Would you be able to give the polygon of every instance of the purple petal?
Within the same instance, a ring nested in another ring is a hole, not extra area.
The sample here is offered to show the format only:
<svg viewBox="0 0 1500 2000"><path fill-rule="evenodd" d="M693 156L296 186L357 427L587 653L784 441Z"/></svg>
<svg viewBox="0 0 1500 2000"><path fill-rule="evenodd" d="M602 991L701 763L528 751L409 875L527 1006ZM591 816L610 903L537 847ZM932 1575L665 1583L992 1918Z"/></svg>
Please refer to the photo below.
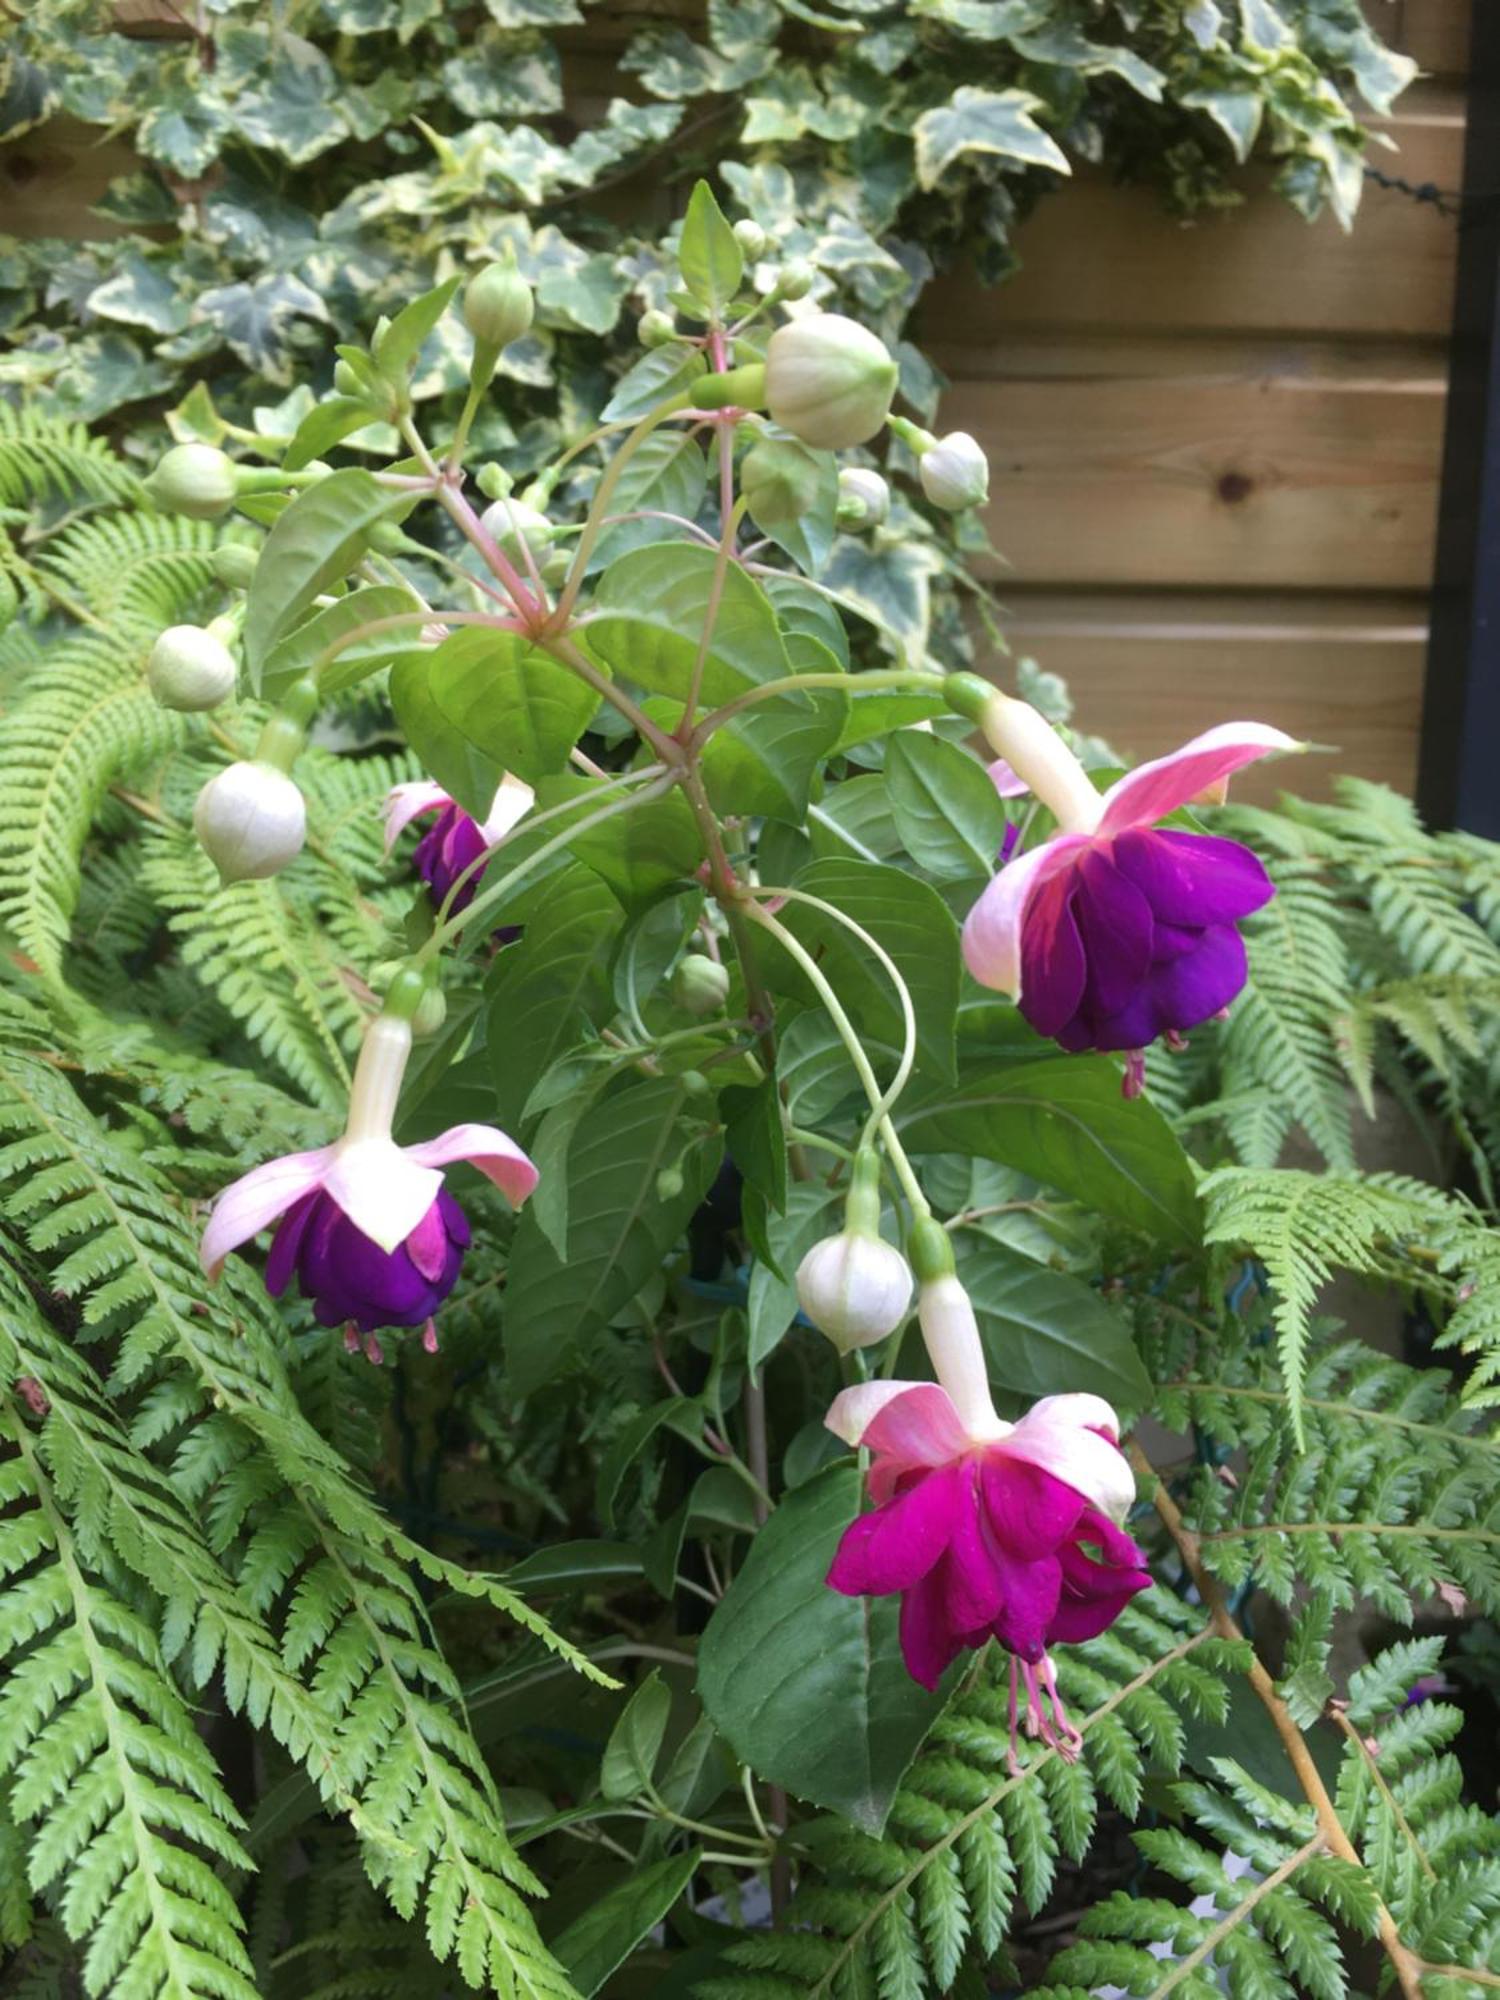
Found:
<svg viewBox="0 0 1500 2000"><path fill-rule="evenodd" d="M1111 1015L1127 1004L1146 973L1152 958L1152 908L1138 889L1112 866L1107 854L1095 848L1081 856L1074 872L1079 888L1072 906L1087 961L1086 991L1088 1012L1093 1015Z"/></svg>
<svg viewBox="0 0 1500 2000"><path fill-rule="evenodd" d="M1077 1538L1062 1554L1063 1585L1059 1605L1047 1629L1048 1642L1075 1642L1096 1636L1111 1624L1132 1596L1151 1585L1144 1554L1129 1536L1100 1512L1089 1508L1080 1526ZM1094 1561L1084 1544L1094 1544L1103 1559Z"/></svg>
<svg viewBox="0 0 1500 2000"><path fill-rule="evenodd" d="M302 1241L314 1209L321 1197L320 1191L315 1189L301 1197L284 1215L275 1232L265 1270L265 1288L271 1297L280 1297L289 1282L295 1268Z"/></svg>
<svg viewBox="0 0 1500 2000"><path fill-rule="evenodd" d="M1066 1483L1016 1457L996 1451L986 1455L983 1465L983 1488L986 1513L993 1534L1020 1561L1031 1561L1054 1554L1072 1535L1086 1505L1084 1496Z"/></svg>
<svg viewBox="0 0 1500 2000"><path fill-rule="evenodd" d="M1083 997L1087 967L1082 940L1070 906L1076 884L1076 869L1069 866L1052 877L1035 893L1025 911L1022 930L1020 1012L1037 1033L1053 1037L1075 1015Z"/></svg>
<svg viewBox="0 0 1500 2000"><path fill-rule="evenodd" d="M1262 907L1274 894L1274 887L1257 857L1241 843L1213 836L1173 831L1131 831L1120 834L1113 843L1116 865L1143 893L1157 919L1194 928L1233 922Z"/></svg>
<svg viewBox="0 0 1500 2000"><path fill-rule="evenodd" d="M935 1690L945 1671L967 1642L966 1635L955 1631L949 1623L944 1592L934 1573L930 1574L903 1595L899 1624L900 1640L905 1663L911 1676L929 1691Z"/></svg>
<svg viewBox="0 0 1500 2000"><path fill-rule="evenodd" d="M1165 1027L1185 1031L1211 1018L1237 996L1248 977L1244 941L1231 925L1207 928L1197 949L1153 970L1151 985L1156 1006Z"/></svg>
<svg viewBox="0 0 1500 2000"><path fill-rule="evenodd" d="M1059 1608L1064 1576L1063 1564L1056 1555L1033 1561L1008 1563L1005 1567L1003 1600L991 1625L994 1636L1013 1654L1034 1663L1042 1657Z"/></svg>

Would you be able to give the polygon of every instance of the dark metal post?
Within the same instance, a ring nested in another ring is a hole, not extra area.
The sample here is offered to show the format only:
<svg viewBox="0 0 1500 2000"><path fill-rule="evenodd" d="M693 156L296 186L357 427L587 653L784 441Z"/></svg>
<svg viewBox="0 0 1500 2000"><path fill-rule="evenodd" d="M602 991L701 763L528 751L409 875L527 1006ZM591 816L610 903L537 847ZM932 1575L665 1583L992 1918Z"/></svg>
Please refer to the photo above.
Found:
<svg viewBox="0 0 1500 2000"><path fill-rule="evenodd" d="M1418 781L1418 804L1429 823L1500 839L1500 495L1500 0L1475 0L1457 274L1439 523Z"/></svg>

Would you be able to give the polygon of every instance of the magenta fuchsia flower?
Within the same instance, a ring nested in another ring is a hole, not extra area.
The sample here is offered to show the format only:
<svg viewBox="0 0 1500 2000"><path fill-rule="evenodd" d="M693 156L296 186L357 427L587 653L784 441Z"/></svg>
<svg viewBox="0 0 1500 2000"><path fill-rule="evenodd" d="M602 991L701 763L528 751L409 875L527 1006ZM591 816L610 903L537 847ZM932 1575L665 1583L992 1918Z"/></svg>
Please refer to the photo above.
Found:
<svg viewBox="0 0 1500 2000"><path fill-rule="evenodd" d="M425 780L396 785L387 795L384 807L386 853L390 852L400 832L416 818L433 811L438 816L420 839L412 857L415 870L428 885L433 904L440 909L457 883L466 876L451 906L454 914L470 904L485 871L473 865L532 808L535 794L527 784L507 774L498 788L490 812L483 822L476 822L439 785Z"/></svg>
<svg viewBox="0 0 1500 2000"><path fill-rule="evenodd" d="M966 963L980 984L1011 993L1030 1026L1071 1052L1095 1049L1128 1053L1127 1094L1140 1087L1142 1051L1158 1037L1174 1038L1221 1012L1243 987L1248 967L1237 923L1269 901L1275 889L1249 849L1221 837L1163 829L1156 823L1195 799L1222 791L1232 773L1268 752L1299 747L1279 729L1235 722L1209 731L1170 756L1142 765L1100 795L1055 733L1027 706L998 695L981 719L993 745L1006 751L996 778L1005 796L1028 787L1054 812L1059 830L1039 846L1005 863L969 914L962 937Z"/></svg>
<svg viewBox="0 0 1500 2000"><path fill-rule="evenodd" d="M999 1420L990 1398L972 1306L956 1276L923 1283L918 1312L940 1383L871 1382L843 1391L825 1419L835 1434L874 1453L867 1481L874 1508L855 1519L842 1539L827 1582L847 1596L901 1594L900 1639L908 1671L932 1690L957 1654L995 1639L1012 1654L1012 1756L1020 1690L1024 1688L1027 1729L1068 1757L1080 1741L1059 1699L1048 1647L1095 1637L1150 1580L1142 1552L1121 1525L1134 1497L1134 1479L1118 1445L1118 1422L1110 1406L1096 1395L1076 1394L1046 1397L1015 1425Z"/></svg>
<svg viewBox="0 0 1500 2000"><path fill-rule="evenodd" d="M436 1347L433 1316L456 1282L471 1232L462 1209L443 1185L442 1167L462 1159L476 1166L519 1207L537 1183L537 1170L524 1152L502 1131L479 1124L462 1124L418 1145L400 1147L391 1138L391 1124L412 1039L409 1021L385 1014L369 1025L356 1072L345 1133L332 1145L266 1162L225 1189L216 1200L199 1251L207 1275L217 1277L227 1256L272 1222L278 1222L266 1269L267 1290L279 1297L295 1274L320 1324L347 1324L351 1349L362 1335L366 1354L379 1361L378 1328L426 1325L425 1345Z"/></svg>

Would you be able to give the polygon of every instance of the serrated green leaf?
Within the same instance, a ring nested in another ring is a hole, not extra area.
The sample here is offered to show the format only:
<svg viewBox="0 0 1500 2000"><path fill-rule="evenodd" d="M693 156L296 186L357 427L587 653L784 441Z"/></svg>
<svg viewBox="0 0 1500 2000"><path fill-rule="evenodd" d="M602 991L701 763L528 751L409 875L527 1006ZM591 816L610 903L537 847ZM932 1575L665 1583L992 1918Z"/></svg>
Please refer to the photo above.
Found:
<svg viewBox="0 0 1500 2000"><path fill-rule="evenodd" d="M563 770L571 750L598 707L598 696L578 675L520 635L473 625L453 632L428 656L427 681L430 699L440 714L490 762L533 784Z"/></svg>
<svg viewBox="0 0 1500 2000"><path fill-rule="evenodd" d="M410 495L381 485L368 472L355 468L338 471L297 495L274 524L262 549L245 606L244 655L253 685L258 686L263 664L272 647L295 627L317 596L342 582L364 555L372 528L389 515L410 505Z"/></svg>

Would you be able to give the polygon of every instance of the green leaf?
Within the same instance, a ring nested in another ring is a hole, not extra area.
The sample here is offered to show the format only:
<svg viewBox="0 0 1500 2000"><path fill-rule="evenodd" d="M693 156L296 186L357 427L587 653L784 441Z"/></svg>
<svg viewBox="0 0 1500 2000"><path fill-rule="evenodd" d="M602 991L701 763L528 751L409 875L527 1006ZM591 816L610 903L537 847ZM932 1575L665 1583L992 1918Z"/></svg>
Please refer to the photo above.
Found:
<svg viewBox="0 0 1500 2000"><path fill-rule="evenodd" d="M959 1273L976 1307L991 1381L1028 1398L1091 1390L1125 1411L1146 1408L1153 1389L1125 1322L1082 1280L1053 1270L979 1234L961 1230L957 1244Z"/></svg>
<svg viewBox="0 0 1500 2000"><path fill-rule="evenodd" d="M948 1078L954 1076L954 1036L961 975L958 926L936 890L896 867L850 859L832 858L816 861L802 871L792 886L830 903L871 934L890 956L910 992L916 1019L917 1048L924 1064ZM900 1049L903 1040L901 1011L889 973L843 923L802 903L788 903L779 920L819 957L821 968L858 1024L880 1041ZM799 972L793 972L790 990L813 997ZM773 945L776 966L791 971L789 960Z"/></svg>
<svg viewBox="0 0 1500 2000"><path fill-rule="evenodd" d="M368 472L355 468L338 471L298 494L273 525L264 545L246 601L243 650L253 686L258 688L261 669L273 645L296 626L316 597L342 582L364 555L371 530L386 516L410 505L410 495L381 486Z"/></svg>
<svg viewBox="0 0 1500 2000"><path fill-rule="evenodd" d="M779 1212L785 1208L788 1189L788 1166L780 1098L775 1076L767 1076L759 1085L734 1085L722 1091L720 1102L729 1153L744 1179L764 1196L769 1205Z"/></svg>
<svg viewBox="0 0 1500 2000"><path fill-rule="evenodd" d="M363 428L374 420L374 413L369 405L360 398L334 394L324 397L301 420L284 455L283 464L288 471L305 467L347 436Z"/></svg>
<svg viewBox="0 0 1500 2000"><path fill-rule="evenodd" d="M925 189L933 188L952 164L965 155L979 153L1023 165L1045 168L1064 174L1072 172L1067 157L1031 115L1043 107L1041 100L1024 90L1012 89L996 92L964 85L944 104L921 114L913 128L919 184Z"/></svg>
<svg viewBox="0 0 1500 2000"><path fill-rule="evenodd" d="M590 653L607 667L647 690L687 701L715 586L716 552L705 547L658 543L617 558L598 580L593 615L582 635ZM726 572L701 682L702 700L716 706L752 686L788 675L792 670L769 599L737 564Z"/></svg>
<svg viewBox="0 0 1500 2000"><path fill-rule="evenodd" d="M701 448L689 433L661 430L645 439L629 460L612 497L611 512L620 516L640 510L675 514L691 521L697 514L707 478L707 462ZM674 533L672 525L653 518L639 521L620 520L601 535L591 567L603 567L631 549L660 542Z"/></svg>
<svg viewBox="0 0 1500 2000"><path fill-rule="evenodd" d="M623 921L619 903L593 869L576 862L549 883L545 906L521 937L498 955L485 982L488 1013L487 1047L494 1067L498 1118L510 1130L519 1127L531 1091L550 1065L578 1039L586 1022L601 1025L613 1009L607 968Z"/></svg>
<svg viewBox="0 0 1500 2000"><path fill-rule="evenodd" d="M650 1783L671 1713L672 1697L657 1668L653 1670L630 1697L609 1738L601 1763L600 1790L605 1798L614 1802L636 1796Z"/></svg>
<svg viewBox="0 0 1500 2000"><path fill-rule="evenodd" d="M436 327L463 279L464 273L459 273L405 305L373 343L373 358L382 375L395 386L402 386L424 343Z"/></svg>
<svg viewBox="0 0 1500 2000"><path fill-rule="evenodd" d="M708 307L716 320L721 317L738 292L743 276L742 250L707 181L699 179L690 198L679 245L679 263L685 285L695 298Z"/></svg>
<svg viewBox="0 0 1500 2000"><path fill-rule="evenodd" d="M712 1182L723 1149L717 1135L685 1120L691 1102L679 1079L659 1078L627 1087L600 1103L575 1138L568 1159L569 1195L568 1256L561 1258L525 1210L515 1233L506 1288L504 1334L508 1373L513 1392L524 1395L554 1377L583 1345L629 1302L657 1272ZM682 1192L664 1199L657 1190L657 1175L673 1166L683 1174Z"/></svg>
<svg viewBox="0 0 1500 2000"><path fill-rule="evenodd" d="M714 731L704 748L700 762L710 801L721 814L766 817L800 825L806 814L814 778L847 727L848 703L842 692L832 689L796 690L756 703ZM819 671L838 671L837 660L826 651L816 665Z"/></svg>
<svg viewBox="0 0 1500 2000"><path fill-rule="evenodd" d="M1004 808L993 783L978 761L958 746L931 734L906 729L892 736L886 746L885 777L893 816L906 850L924 871L942 881L987 880L995 867L1006 824Z"/></svg>
<svg viewBox="0 0 1500 2000"><path fill-rule="evenodd" d="M613 1972L664 1918L688 1886L702 1859L698 1851L688 1850L659 1861L632 1868L626 1879L597 1899L552 1941L552 1950L586 2000L599 1991Z"/></svg>
<svg viewBox="0 0 1500 2000"><path fill-rule="evenodd" d="M616 1541L592 1539L553 1544L525 1557L504 1573L504 1584L527 1595L611 1585L642 1575L641 1553L632 1545Z"/></svg>
<svg viewBox="0 0 1500 2000"><path fill-rule="evenodd" d="M519 634L474 625L452 632L428 657L428 694L439 713L487 759L531 783L564 770L571 750L599 705L596 693L573 672Z"/></svg>
<svg viewBox="0 0 1500 2000"><path fill-rule="evenodd" d="M916 1152L962 1152L1010 1165L1086 1205L1159 1239L1194 1246L1201 1239L1202 1221L1192 1166L1166 1119L1147 1098L1126 1099L1120 1094L1119 1071L1109 1062L1089 1056L1053 1059L994 1070L965 1080L954 1095L909 1109L896 1119L906 1145Z"/></svg>
<svg viewBox="0 0 1500 2000"><path fill-rule="evenodd" d="M428 679L431 654L409 654L397 661L390 678L390 696L396 719L408 743L427 771L471 816L482 821L490 810L504 770L481 752L440 712L432 698Z"/></svg>
<svg viewBox="0 0 1500 2000"><path fill-rule="evenodd" d="M827 1588L826 1575L841 1536L860 1509L861 1480L855 1467L836 1465L782 1498L708 1624L699 1651L699 1689L707 1711L738 1758L768 1782L782 1785L801 1798L844 1814L872 1836L880 1834L904 1771L942 1707L943 1694L929 1695L909 1675L900 1654L896 1598L847 1598Z"/></svg>
<svg viewBox="0 0 1500 2000"><path fill-rule="evenodd" d="M641 419L663 402L689 390L696 379L708 369L702 349L674 340L641 356L617 381L614 391L601 413L601 422Z"/></svg>
<svg viewBox="0 0 1500 2000"><path fill-rule="evenodd" d="M652 899L665 887L693 878L702 860L701 838L691 810L681 792L675 790L605 822L587 832L574 834L571 845L574 857L589 864L628 908ZM568 774L546 780L538 789L538 803L545 808L575 797L580 819L595 808L598 781Z"/></svg>
<svg viewBox="0 0 1500 2000"><path fill-rule="evenodd" d="M378 586L356 590L328 605L276 643L263 662L259 689L264 699L275 703L292 683L310 671L330 648L365 626L407 614L415 614L405 626L389 628L343 646L318 672L319 687L331 696L407 656L426 657L434 650L420 635L425 614L413 592L398 586Z"/></svg>
<svg viewBox="0 0 1500 2000"><path fill-rule="evenodd" d="M675 1426L683 1417L691 1415L697 1408L690 1399L674 1397L650 1405L636 1414L612 1442L600 1463L595 1492L595 1512L606 1527L615 1526L615 1504L626 1471L657 1431L665 1425Z"/></svg>

